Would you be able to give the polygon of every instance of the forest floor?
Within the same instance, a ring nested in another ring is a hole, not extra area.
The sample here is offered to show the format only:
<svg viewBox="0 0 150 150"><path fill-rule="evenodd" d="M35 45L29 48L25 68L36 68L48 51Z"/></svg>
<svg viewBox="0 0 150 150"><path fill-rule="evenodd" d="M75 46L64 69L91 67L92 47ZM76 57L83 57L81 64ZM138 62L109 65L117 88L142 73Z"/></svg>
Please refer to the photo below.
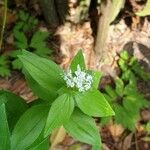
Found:
<svg viewBox="0 0 150 150"><path fill-rule="evenodd" d="M126 50L132 55L136 56L144 67L145 71L150 72L150 17L141 18L134 16L133 17L129 16L127 17L121 16L121 18L115 23L110 26L108 38L106 42L106 49L108 50L110 58L110 64L102 68L106 75L117 76L117 68L118 53L122 50ZM53 58L62 68L66 69L70 62L72 58L76 53L78 49L83 49L86 59L86 63L89 68L93 68L93 58L94 42L95 40L92 34L92 29L90 25L90 19L80 24L75 24L67 22L62 25L55 30L54 35L47 40L48 44L53 51ZM146 139L147 135L143 130L139 123L139 126L134 133L129 132L124 133L125 129L120 125L114 125L110 124L100 129L103 145L103 150L150 150L150 139ZM27 4L26 0L20 2L16 0L16 4L14 8L10 8L8 11L6 30L4 37L3 54L13 50L13 40L12 29L16 21L16 14L19 9L23 9L27 10L30 14L36 16L40 16L40 22L39 20L38 28L51 32L54 30L50 28L45 22L43 17L41 17L42 13L38 5L36 0L33 0L31 4ZM0 78L0 89L5 89L11 91L16 94L21 96L29 102L36 98L28 87L23 75L17 71L12 71L11 77ZM74 140L66 134L61 132L62 135L60 135L58 130L52 139L53 143L55 141L58 135L62 137L58 140L57 140L61 142L53 149L58 150L87 150L91 149L89 145L83 144L79 142ZM150 99L150 82L139 82L138 87L140 91L144 93L146 98ZM150 109L146 109L141 111L141 117L140 122L145 122L150 121ZM0 14L2 14L1 11L3 9L0 9Z"/></svg>

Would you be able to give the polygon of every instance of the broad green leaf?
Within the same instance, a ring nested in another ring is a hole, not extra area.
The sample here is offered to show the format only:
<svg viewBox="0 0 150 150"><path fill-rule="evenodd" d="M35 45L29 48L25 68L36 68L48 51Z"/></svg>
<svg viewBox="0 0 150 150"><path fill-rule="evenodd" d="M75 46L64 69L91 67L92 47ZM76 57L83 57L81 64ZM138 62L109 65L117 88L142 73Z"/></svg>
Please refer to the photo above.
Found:
<svg viewBox="0 0 150 150"><path fill-rule="evenodd" d="M44 105L36 105L27 110L21 117L15 126L15 127L12 133L11 140L11 146L12 150L26 150L29 146L35 142L35 141L39 136L44 128L48 112L48 106Z"/></svg>
<svg viewBox="0 0 150 150"><path fill-rule="evenodd" d="M30 107L40 104L44 104L47 105L45 104L49 105L51 104L46 101L42 99L38 98L36 100L35 98L32 102L28 103L29 108Z"/></svg>
<svg viewBox="0 0 150 150"><path fill-rule="evenodd" d="M74 72L77 70L77 66L80 65L81 69L85 69L86 67L85 68L85 63L83 54L82 50L79 50L79 51L73 59L70 66L70 69Z"/></svg>
<svg viewBox="0 0 150 150"><path fill-rule="evenodd" d="M147 0L146 4L143 10L136 13L136 15L141 16L145 16L150 15L150 0Z"/></svg>
<svg viewBox="0 0 150 150"><path fill-rule="evenodd" d="M10 150L10 136L8 124L7 119L5 107L5 104L1 104L3 105L0 105L0 149L3 150Z"/></svg>
<svg viewBox="0 0 150 150"><path fill-rule="evenodd" d="M20 97L12 93L6 91L2 91L2 93L1 98L4 99L5 100L5 104L7 117L8 122L10 131L13 131L11 130L15 127L14 126L22 114L27 110L28 106L24 100ZM1 102L1 99L0 100Z"/></svg>
<svg viewBox="0 0 150 150"><path fill-rule="evenodd" d="M45 132L44 134L46 138L52 131L54 129L60 126L69 119L74 109L74 99L68 95L66 94L62 94L64 95L59 96L53 103L50 109L46 124L45 128Z"/></svg>
<svg viewBox="0 0 150 150"><path fill-rule="evenodd" d="M96 90L92 90L94 91L89 91L82 93L78 93L75 95L75 99L79 108L86 114L90 116L99 117L104 117L114 115L114 112L107 101L103 95L103 94Z"/></svg>
<svg viewBox="0 0 150 150"><path fill-rule="evenodd" d="M2 92L4 91L2 90L0 90L0 106L4 103L8 102L7 101Z"/></svg>
<svg viewBox="0 0 150 150"><path fill-rule="evenodd" d="M35 146L34 146L31 148L27 150L48 150L49 148L49 138L47 138L45 139L39 143Z"/></svg>
<svg viewBox="0 0 150 150"><path fill-rule="evenodd" d="M40 85L39 83L35 81L29 73L24 69L23 68L23 72L25 76L25 77L30 88L31 88L35 95L36 95L40 98L46 101L51 102L55 99L57 95L56 92L52 91L41 86Z"/></svg>
<svg viewBox="0 0 150 150"><path fill-rule="evenodd" d="M49 137L44 139L43 134L43 130L40 135L33 144L32 144L28 150L48 150L49 146Z"/></svg>
<svg viewBox="0 0 150 150"><path fill-rule="evenodd" d="M103 95L109 103L115 102L116 101L116 97L115 99L111 98L108 94L104 93L103 94Z"/></svg>
<svg viewBox="0 0 150 150"><path fill-rule="evenodd" d="M86 115L83 113L78 109L76 109L71 116L68 122L65 123L64 126L68 133L74 138L82 142L90 144L94 147L97 147L97 150L100 150L101 148L101 141L100 137L99 132L93 119L87 115Z"/></svg>
<svg viewBox="0 0 150 150"><path fill-rule="evenodd" d="M93 71L93 83L92 87L97 88L95 89L99 88L100 78L101 80L102 74L102 73L97 71Z"/></svg>
<svg viewBox="0 0 150 150"><path fill-rule="evenodd" d="M63 77L62 79L63 71L58 65L57 65L53 62L52 61L38 56L32 53L25 51L24 50L22 55L19 55L19 58L23 64L23 66L28 74L30 74L30 75L41 87L46 89L52 93L53 92L57 92L57 90L61 88L63 86L64 82Z"/></svg>
<svg viewBox="0 0 150 150"><path fill-rule="evenodd" d="M118 78L116 78L115 82L116 86L115 90L116 92L119 96L123 96L124 88L124 82L122 80L122 78L121 80L118 76Z"/></svg>

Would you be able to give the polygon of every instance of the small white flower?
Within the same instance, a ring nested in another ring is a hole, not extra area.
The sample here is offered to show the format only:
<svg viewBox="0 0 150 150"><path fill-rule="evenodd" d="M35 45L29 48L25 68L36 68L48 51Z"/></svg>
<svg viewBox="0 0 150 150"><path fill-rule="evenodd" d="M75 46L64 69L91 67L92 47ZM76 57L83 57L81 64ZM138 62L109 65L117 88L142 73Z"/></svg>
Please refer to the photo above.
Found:
<svg viewBox="0 0 150 150"><path fill-rule="evenodd" d="M86 79L88 80L86 81L90 81L89 82L93 80L92 76L90 75L88 75Z"/></svg>
<svg viewBox="0 0 150 150"><path fill-rule="evenodd" d="M80 66L78 64L77 69L74 74L73 74L71 70L70 70L66 73L64 73L64 77L63 77L66 82L67 86L73 88L74 88L74 87L78 89L79 92L83 92L88 90L90 89L93 82L93 79L91 75L81 70Z"/></svg>

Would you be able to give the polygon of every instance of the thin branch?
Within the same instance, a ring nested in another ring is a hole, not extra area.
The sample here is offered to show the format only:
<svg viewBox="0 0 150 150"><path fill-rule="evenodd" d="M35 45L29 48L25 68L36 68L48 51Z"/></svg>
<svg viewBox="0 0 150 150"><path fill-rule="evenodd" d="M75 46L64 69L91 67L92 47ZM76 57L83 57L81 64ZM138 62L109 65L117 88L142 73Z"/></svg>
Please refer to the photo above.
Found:
<svg viewBox="0 0 150 150"><path fill-rule="evenodd" d="M0 52L2 48L3 37L6 23L7 11L7 0L4 0L4 16L3 20L1 33L0 38Z"/></svg>

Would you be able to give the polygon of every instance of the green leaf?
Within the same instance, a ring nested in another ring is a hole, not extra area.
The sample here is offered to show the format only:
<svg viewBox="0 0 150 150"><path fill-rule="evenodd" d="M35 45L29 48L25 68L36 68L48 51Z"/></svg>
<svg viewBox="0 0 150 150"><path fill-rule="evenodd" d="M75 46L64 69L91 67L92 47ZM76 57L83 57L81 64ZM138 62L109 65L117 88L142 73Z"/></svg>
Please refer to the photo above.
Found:
<svg viewBox="0 0 150 150"><path fill-rule="evenodd" d="M150 120L146 125L145 129L149 134L150 132Z"/></svg>
<svg viewBox="0 0 150 150"><path fill-rule="evenodd" d="M49 148L49 137L44 139L43 136L43 130L40 135L33 144L32 144L28 150L48 150Z"/></svg>
<svg viewBox="0 0 150 150"><path fill-rule="evenodd" d="M10 69L5 67L6 66L0 66L0 76L5 77L6 76L10 76Z"/></svg>
<svg viewBox="0 0 150 150"><path fill-rule="evenodd" d="M97 88L95 89L99 88L99 85L101 77L102 77L102 73L98 71L94 71L92 72L93 76L93 82L92 87Z"/></svg>
<svg viewBox="0 0 150 150"><path fill-rule="evenodd" d="M6 98L4 98L3 92L4 91L0 90L0 106L4 103L8 102L7 101Z"/></svg>
<svg viewBox="0 0 150 150"><path fill-rule="evenodd" d="M135 98L129 97L124 97L123 102L123 104L124 108L129 112L127 113L138 114L139 112L139 107L137 103ZM134 108L134 109L133 110L133 108Z"/></svg>
<svg viewBox="0 0 150 150"><path fill-rule="evenodd" d="M32 31L35 26L36 24L37 26L38 20L33 17L28 13L25 11L21 10L20 12L19 10L18 17L19 17L16 24L15 25L14 30L17 30L23 32L27 32L28 31L32 32Z"/></svg>
<svg viewBox="0 0 150 150"><path fill-rule="evenodd" d="M63 71L60 67L50 60L40 57L32 53L25 51L24 50L22 55L19 55L19 58L23 64L23 66L28 74L30 74L30 75L42 88L47 89L50 93L54 92L54 93L64 85L64 81L62 77L63 73Z"/></svg>
<svg viewBox="0 0 150 150"><path fill-rule="evenodd" d="M49 52L51 52L49 48L46 47L46 41L45 43L46 38L48 38L49 33L47 32L46 32L39 31L35 32L31 40L30 47L34 48L36 50L34 52L39 55L41 56L45 56L46 55L51 53Z"/></svg>
<svg viewBox="0 0 150 150"><path fill-rule="evenodd" d="M118 96L116 92L111 86L107 85L105 88L105 92L113 99L111 100L115 100Z"/></svg>
<svg viewBox="0 0 150 150"><path fill-rule="evenodd" d="M127 61L129 59L129 55L127 51L124 51L120 53L120 57L124 60Z"/></svg>
<svg viewBox="0 0 150 150"><path fill-rule="evenodd" d="M68 122L65 123L64 126L68 133L74 138L82 142L90 144L94 146L95 147L97 147L97 150L100 150L101 148L101 141L100 137L99 132L93 119L90 117L84 114L78 109L76 109L73 113Z"/></svg>
<svg viewBox="0 0 150 150"><path fill-rule="evenodd" d="M48 150L49 148L49 138L47 138L45 139L39 143L35 146L34 146L31 148L27 150Z"/></svg>
<svg viewBox="0 0 150 150"><path fill-rule="evenodd" d="M16 51L12 51L10 54L10 57L14 58L13 59L12 63L11 61L13 68L14 69L21 69L22 68L22 64L20 60L19 60L17 56L23 53L22 52L21 50L14 50Z"/></svg>
<svg viewBox="0 0 150 150"><path fill-rule="evenodd" d="M44 134L46 138L52 131L54 129L62 125L69 119L74 109L74 102L73 98L66 94L62 94L64 95L59 96L53 103L50 109L46 124L45 128L45 132Z"/></svg>
<svg viewBox="0 0 150 150"><path fill-rule="evenodd" d="M79 50L79 51L75 56L72 61L70 67L70 68L74 73L77 69L77 66L80 65L81 69L85 70L84 69L86 68L85 65L84 57L82 51L83 50Z"/></svg>
<svg viewBox="0 0 150 150"><path fill-rule="evenodd" d="M99 91L95 90L86 92L83 93L79 93L79 92L75 95L75 99L79 108L86 114L90 116L99 117L104 117L114 115L114 112L105 98Z"/></svg>
<svg viewBox="0 0 150 150"><path fill-rule="evenodd" d="M131 69L126 69L128 70L122 70L123 72L121 78L123 80L128 81L132 80L136 80L135 76ZM122 68L121 67L121 69L122 69Z"/></svg>
<svg viewBox="0 0 150 150"><path fill-rule="evenodd" d="M18 15L20 20L24 21L25 22L28 20L29 16L29 14L22 10L19 11L19 15Z"/></svg>
<svg viewBox="0 0 150 150"><path fill-rule="evenodd" d="M8 61L7 62L7 57L5 56L0 56L0 65L6 65Z"/></svg>
<svg viewBox="0 0 150 150"><path fill-rule="evenodd" d="M36 32L35 32L31 40L30 48L31 47L35 48L39 47L40 44L44 44L43 41L48 37L49 33L47 32L38 31Z"/></svg>
<svg viewBox="0 0 150 150"><path fill-rule="evenodd" d="M136 13L136 15L141 16L145 16L150 15L150 0L147 0L146 4L143 10Z"/></svg>
<svg viewBox="0 0 150 150"><path fill-rule="evenodd" d="M28 106L25 101L26 100L24 100L20 97L12 93L5 91L1 92L3 93L2 96L4 100L5 98L5 105L7 114L7 118L10 130L11 132L14 127L16 123L22 114L27 110Z"/></svg>
<svg viewBox="0 0 150 150"><path fill-rule="evenodd" d="M14 69L18 69L19 71L22 67L22 64L20 60L18 58L12 61L13 70Z"/></svg>
<svg viewBox="0 0 150 150"><path fill-rule="evenodd" d="M47 105L45 104L50 105L47 101L46 101L42 99L38 98L36 100L35 98L32 102L28 103L29 108L30 107L40 104L44 104Z"/></svg>
<svg viewBox="0 0 150 150"><path fill-rule="evenodd" d="M111 103L116 101L116 99L111 98L108 94L104 93L103 93L103 95L110 104L111 104Z"/></svg>
<svg viewBox="0 0 150 150"><path fill-rule="evenodd" d="M5 107L5 104L1 104L3 105L0 105L0 149L3 150L10 150L10 136L8 124L7 119Z"/></svg>
<svg viewBox="0 0 150 150"><path fill-rule="evenodd" d="M15 126L14 130L13 130L11 138L11 144L12 150L25 150L38 138L42 131L44 127L46 120L46 119L48 112L48 106L44 105L37 105L35 106L34 106L29 109L24 113Z"/></svg>
<svg viewBox="0 0 150 150"><path fill-rule="evenodd" d="M119 96L123 96L124 88L124 82L122 80L122 78L121 80L118 76L118 78L116 78L115 82L116 86L115 90L116 92Z"/></svg>
<svg viewBox="0 0 150 150"><path fill-rule="evenodd" d="M40 56L46 57L47 55L51 53L51 51L48 47L44 46L42 48L42 44L41 46L35 49L34 53Z"/></svg>
<svg viewBox="0 0 150 150"><path fill-rule="evenodd" d="M34 80L28 72L24 69L23 68L23 72L25 76L25 77L30 88L31 88L35 95L36 95L40 98L48 102L52 102L57 96L56 92L50 91L50 90L45 88L41 86L40 85L39 83Z"/></svg>
<svg viewBox="0 0 150 150"><path fill-rule="evenodd" d="M140 64L138 63L137 58L132 65L132 67L131 65L133 72L134 70L135 75L137 75L137 76L145 81L148 81L150 78L150 73L144 71L144 70Z"/></svg>
<svg viewBox="0 0 150 150"><path fill-rule="evenodd" d="M16 39L15 44L17 48L24 49L28 48L27 38L26 37L24 33L17 30L15 30L13 31L14 35L15 39Z"/></svg>
<svg viewBox="0 0 150 150"><path fill-rule="evenodd" d="M117 105L116 104L114 108L115 112L115 117L114 115L115 121L116 123L121 124L126 128L130 130L131 131L132 131L136 128L135 127L138 117L138 115L133 114L129 113L126 109L121 106Z"/></svg>
<svg viewBox="0 0 150 150"><path fill-rule="evenodd" d="M10 69L8 64L9 62L7 56L0 56L0 76L4 77L5 76L9 76L10 74Z"/></svg>
<svg viewBox="0 0 150 150"><path fill-rule="evenodd" d="M13 51L8 55L13 58L17 58L17 56L22 54L22 51L20 50L15 50Z"/></svg>
<svg viewBox="0 0 150 150"><path fill-rule="evenodd" d="M14 25L13 31L16 31L14 30L18 31L22 30L23 26L24 26L24 22L20 21L19 20L15 26Z"/></svg>
<svg viewBox="0 0 150 150"><path fill-rule="evenodd" d="M106 125L112 120L110 119L113 117L103 117L102 119L101 117L100 125L103 125L101 126Z"/></svg>
<svg viewBox="0 0 150 150"><path fill-rule="evenodd" d="M124 91L124 95L136 95L137 93L137 89L136 84L135 86L133 82L131 82L125 86Z"/></svg>
<svg viewBox="0 0 150 150"><path fill-rule="evenodd" d="M118 62L120 68L123 72L127 71L128 67L125 60L121 58L120 58Z"/></svg>

